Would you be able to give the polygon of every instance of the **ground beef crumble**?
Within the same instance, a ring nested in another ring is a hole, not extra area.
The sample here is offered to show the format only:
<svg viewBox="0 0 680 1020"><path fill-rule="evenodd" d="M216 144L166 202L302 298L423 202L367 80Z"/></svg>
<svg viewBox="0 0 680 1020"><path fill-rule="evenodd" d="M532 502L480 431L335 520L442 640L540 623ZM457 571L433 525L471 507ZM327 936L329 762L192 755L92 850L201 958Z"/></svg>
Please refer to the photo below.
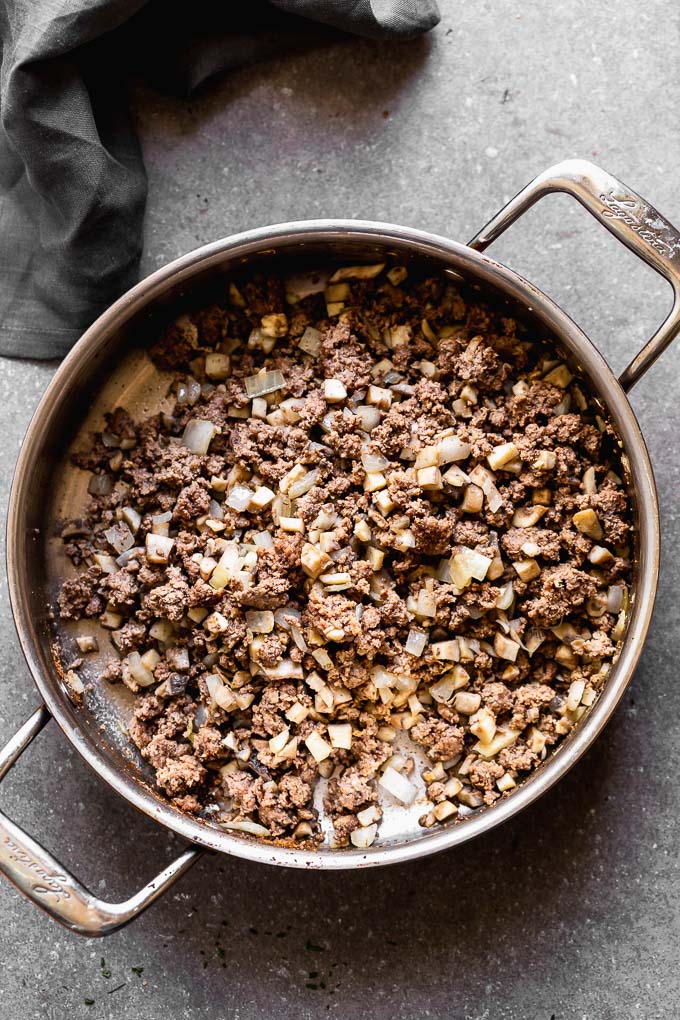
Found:
<svg viewBox="0 0 680 1020"><path fill-rule="evenodd" d="M236 274L211 306L187 311L168 326L150 353L158 367L172 373L173 410L136 420L121 406L106 416L105 429L73 457L76 466L93 474L91 501L62 536L76 573L62 583L57 611L75 633L83 618L99 618L116 652L101 669L99 683L125 683L135 695L129 735L154 771L158 788L181 810L265 838L318 844L323 838L313 794L320 779L336 846L368 847L378 836L383 804L421 799L423 827L455 818L509 795L592 706L617 653L625 628L634 535L617 434L582 382L546 341L445 278L392 264L361 269L350 266L299 291L299 280Z"/></svg>

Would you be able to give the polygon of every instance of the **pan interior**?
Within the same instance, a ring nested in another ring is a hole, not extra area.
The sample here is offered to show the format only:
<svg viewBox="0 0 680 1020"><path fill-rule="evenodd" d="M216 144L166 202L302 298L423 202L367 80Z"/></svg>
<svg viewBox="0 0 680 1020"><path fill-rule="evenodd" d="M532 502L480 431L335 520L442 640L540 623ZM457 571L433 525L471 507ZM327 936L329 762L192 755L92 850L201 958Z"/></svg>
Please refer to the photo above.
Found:
<svg viewBox="0 0 680 1020"><path fill-rule="evenodd" d="M165 407L171 377L153 366L145 350L153 344L162 325L177 314L224 293L226 277L235 266L289 273L359 261L372 262L390 255L430 271L443 272L482 293L484 300L498 305L544 339L552 334L527 304L476 276L475 260L480 258L459 245L438 255L417 250L407 242L345 238L311 239L235 255L227 249L207 267L198 266L186 279L169 280L152 299L128 316L122 313L101 330L97 344L85 338L58 375L50 392L49 427L38 437L30 434L30 478L22 477L14 513L22 522L24 544L14 599L26 603L17 614L25 648L30 644L35 661L30 663L48 702L60 702L62 726L87 758L95 756L106 779L115 774L119 790L145 810L188 837L226 851L265 860L280 857L277 863L310 865L304 854L258 845L247 837L225 832L210 823L186 817L174 808L153 788L153 774L126 734L135 698L127 688L98 680L99 672L111 649L96 622L61 622L53 611L60 584L75 572L63 550L61 532L65 521L80 516L87 494L88 474L70 463L72 453L86 445L88 434L102 429L105 412L122 405L137 419ZM368 861L376 851L423 843L421 853L438 838L417 824L426 804L424 788L410 809L384 803L385 816L377 845L360 855ZM90 688L79 705L64 678L68 665L79 656L74 636L96 631L103 653L87 657L78 674ZM523 786L539 783L551 760L570 757L569 747L581 727L577 728ZM447 827L459 833L447 842L459 842L473 834L473 817L466 817ZM559 345L574 370L584 370L579 355L562 341ZM507 813L508 805L519 793L493 807L476 811L473 816ZM337 863L323 863L324 858L340 856L325 847L316 852L317 866L343 867ZM626 478L637 521L638 509L632 478ZM357 851L342 851L349 865ZM320 786L315 805L322 810ZM612 684L621 664L612 669Z"/></svg>

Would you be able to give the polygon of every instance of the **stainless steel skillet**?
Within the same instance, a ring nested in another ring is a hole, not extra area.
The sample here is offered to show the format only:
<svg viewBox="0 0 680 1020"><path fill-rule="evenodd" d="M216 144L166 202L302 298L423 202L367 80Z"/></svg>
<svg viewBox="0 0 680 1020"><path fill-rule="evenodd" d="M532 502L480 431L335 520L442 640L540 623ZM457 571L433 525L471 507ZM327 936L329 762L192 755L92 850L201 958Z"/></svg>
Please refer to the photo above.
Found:
<svg viewBox="0 0 680 1020"><path fill-rule="evenodd" d="M626 394L680 330L680 234L657 211L622 183L591 164L574 160L550 168L519 193L467 246L409 228L371 222L311 221L267 227L216 241L178 259L130 290L90 327L58 370L31 422L18 461L10 499L7 541L7 561L11 601L22 649L44 703L0 753L0 779L52 716L69 740L100 777L136 807L194 844L147 886L123 904L105 904L90 893L35 841L0 813L0 870L27 896L75 933L103 936L130 921L166 889L207 849L281 866L322 869L367 867L412 860L470 840L519 812L553 786L580 757L605 726L633 674L649 625L659 575L659 514L653 474L643 437ZM54 655L54 622L49 614L62 568L56 537L58 518L82 500L82 482L68 466L68 448L74 437L98 424L103 410L116 402L139 409L159 399L158 377L140 349L153 340L155 324L189 299L208 292L235 267L268 265L288 270L306 262L376 261L386 255L417 261L467 282L507 305L508 310L557 343L585 377L615 423L623 442L636 523L636 552L632 605L622 651L597 702L555 753L510 797L438 830L421 830L415 814L398 808L388 813L380 840L367 850L305 850L260 843L177 811L154 790L143 765L130 748L122 727L131 709L124 692L98 686L83 708L75 703ZM540 197L558 190L572 195L625 244L673 285L674 307L662 325L618 380L580 328L547 296L511 270L481 252Z"/></svg>

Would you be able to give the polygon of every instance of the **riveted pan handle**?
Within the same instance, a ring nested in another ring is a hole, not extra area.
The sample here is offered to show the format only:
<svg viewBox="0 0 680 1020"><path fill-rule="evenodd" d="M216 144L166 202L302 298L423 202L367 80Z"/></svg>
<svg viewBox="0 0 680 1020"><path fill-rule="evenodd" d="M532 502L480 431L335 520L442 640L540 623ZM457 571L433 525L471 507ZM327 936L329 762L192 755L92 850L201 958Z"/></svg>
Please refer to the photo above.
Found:
<svg viewBox="0 0 680 1020"><path fill-rule="evenodd" d="M615 236L670 283L674 293L673 307L665 321L623 372L618 381L627 392L641 377L680 331L680 232L653 207L630 188L602 169L585 160L567 160L549 168L533 180L493 217L468 244L481 252L544 195L561 191L575 198Z"/></svg>
<svg viewBox="0 0 680 1020"><path fill-rule="evenodd" d="M112 904L99 900L82 885L46 850L0 811L0 869L21 892L63 925L76 933L92 937L107 935L127 924L149 906L195 862L203 851L197 848L187 850L140 891L122 903ZM0 781L51 717L46 708L41 706L28 720L0 752Z"/></svg>

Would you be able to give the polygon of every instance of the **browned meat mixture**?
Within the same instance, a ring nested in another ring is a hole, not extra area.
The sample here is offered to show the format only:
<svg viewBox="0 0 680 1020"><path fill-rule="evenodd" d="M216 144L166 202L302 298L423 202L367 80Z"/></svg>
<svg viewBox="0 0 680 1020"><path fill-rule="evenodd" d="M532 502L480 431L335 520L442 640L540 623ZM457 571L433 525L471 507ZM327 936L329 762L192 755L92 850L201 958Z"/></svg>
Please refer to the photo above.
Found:
<svg viewBox="0 0 680 1020"><path fill-rule="evenodd" d="M614 428L551 346L447 280L397 265L345 269L300 279L234 278L220 303L178 318L151 352L158 366L172 371L174 411L135 421L119 406L75 463L92 473L83 520L65 530L66 551L80 571L62 586L61 618L98 617L119 653L104 672L104 681L125 684L138 696L130 735L155 772L158 786L181 809L263 837L321 841L313 790L321 775L338 845L369 846L379 833L382 803L423 801L423 826L467 813L512 791L592 705L616 655L625 627L632 541L630 508ZM412 759L414 742L430 759L425 770ZM96 651L96 641L80 639L80 652Z"/></svg>

